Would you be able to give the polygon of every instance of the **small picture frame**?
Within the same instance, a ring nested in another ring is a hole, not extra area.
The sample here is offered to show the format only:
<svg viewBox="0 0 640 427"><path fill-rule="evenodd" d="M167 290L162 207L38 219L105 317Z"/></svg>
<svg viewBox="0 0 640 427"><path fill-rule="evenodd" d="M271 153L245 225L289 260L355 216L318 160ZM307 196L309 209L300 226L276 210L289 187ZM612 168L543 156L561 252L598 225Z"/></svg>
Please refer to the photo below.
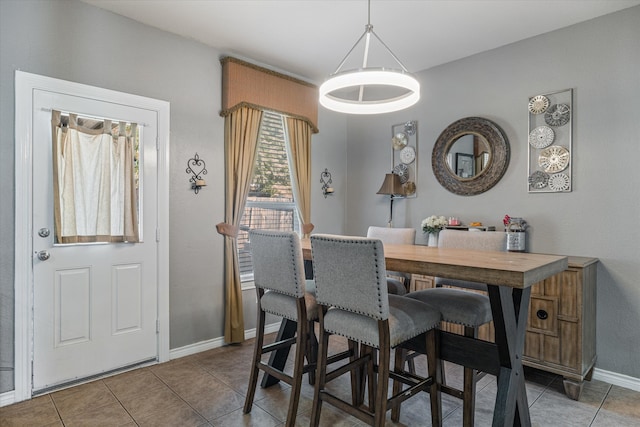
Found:
<svg viewBox="0 0 640 427"><path fill-rule="evenodd" d="M472 154L462 153L456 153L455 171L458 176L462 178L471 178L475 175L474 166L475 166L474 157Z"/></svg>

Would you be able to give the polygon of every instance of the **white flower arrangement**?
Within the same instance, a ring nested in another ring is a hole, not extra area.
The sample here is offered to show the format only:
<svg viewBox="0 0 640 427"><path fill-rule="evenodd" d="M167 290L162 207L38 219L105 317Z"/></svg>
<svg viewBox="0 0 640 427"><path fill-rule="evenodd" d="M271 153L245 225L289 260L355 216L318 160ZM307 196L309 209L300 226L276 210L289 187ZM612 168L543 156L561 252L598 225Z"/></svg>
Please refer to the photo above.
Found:
<svg viewBox="0 0 640 427"><path fill-rule="evenodd" d="M433 215L424 219L421 224L423 232L429 234L433 233L437 234L441 230L448 224L446 217Z"/></svg>

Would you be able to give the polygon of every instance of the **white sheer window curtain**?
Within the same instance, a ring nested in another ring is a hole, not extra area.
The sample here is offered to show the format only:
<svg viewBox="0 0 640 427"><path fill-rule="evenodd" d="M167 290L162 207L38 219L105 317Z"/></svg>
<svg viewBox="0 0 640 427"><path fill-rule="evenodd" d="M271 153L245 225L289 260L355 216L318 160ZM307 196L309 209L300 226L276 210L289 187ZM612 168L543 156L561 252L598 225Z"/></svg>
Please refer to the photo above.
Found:
<svg viewBox="0 0 640 427"><path fill-rule="evenodd" d="M60 111L53 110L52 117L54 191L54 212L57 243L122 242L139 242L138 221L138 211L135 164L137 124L85 118L81 118L74 114L63 115Z"/></svg>

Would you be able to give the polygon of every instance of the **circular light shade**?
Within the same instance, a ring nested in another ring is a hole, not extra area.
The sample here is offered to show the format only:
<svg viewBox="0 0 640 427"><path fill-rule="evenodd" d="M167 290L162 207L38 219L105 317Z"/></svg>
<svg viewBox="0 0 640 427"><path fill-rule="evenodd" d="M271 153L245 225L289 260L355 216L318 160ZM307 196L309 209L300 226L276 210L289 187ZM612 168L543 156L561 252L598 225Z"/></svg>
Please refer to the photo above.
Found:
<svg viewBox="0 0 640 427"><path fill-rule="evenodd" d="M319 87L320 104L329 109L339 112L351 114L375 114L392 112L407 108L415 104L420 98L420 86L418 81L410 75L404 72L380 69L360 69L362 70L351 71L335 74ZM353 99L337 96L333 93L339 91L345 92L345 90L357 89L360 94L360 86L364 90L370 89L369 92L386 88L396 90L401 89L401 95L365 100L360 95Z"/></svg>

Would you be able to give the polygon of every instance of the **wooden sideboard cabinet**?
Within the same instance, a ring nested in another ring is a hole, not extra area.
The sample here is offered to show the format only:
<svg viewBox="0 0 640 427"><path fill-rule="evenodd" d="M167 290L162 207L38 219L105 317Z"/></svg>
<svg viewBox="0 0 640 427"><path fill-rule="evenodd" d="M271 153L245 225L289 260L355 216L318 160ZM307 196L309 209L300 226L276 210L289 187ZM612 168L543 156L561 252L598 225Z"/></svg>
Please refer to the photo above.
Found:
<svg viewBox="0 0 640 427"><path fill-rule="evenodd" d="M596 358L596 294L597 258L578 257L568 256L568 270L533 285L531 295L523 361L524 365L563 376L564 388L567 396L575 400L579 399L584 380L591 380ZM433 278L428 276L412 275L410 291L434 287ZM478 338L489 341L494 341L493 323L479 327ZM461 325L449 324L445 322L442 327L447 331L461 334L463 330Z"/></svg>

